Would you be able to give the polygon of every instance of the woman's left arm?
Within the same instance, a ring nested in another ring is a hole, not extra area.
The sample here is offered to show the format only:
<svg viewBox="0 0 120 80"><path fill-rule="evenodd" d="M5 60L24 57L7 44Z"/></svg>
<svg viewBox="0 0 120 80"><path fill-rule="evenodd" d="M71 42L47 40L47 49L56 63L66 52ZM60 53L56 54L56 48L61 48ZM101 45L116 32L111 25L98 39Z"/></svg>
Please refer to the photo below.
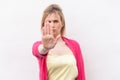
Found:
<svg viewBox="0 0 120 80"><path fill-rule="evenodd" d="M77 62L78 72L78 79L76 80L85 80L85 75L84 62L81 49L79 43L76 43L76 49L75 47L76 51Z"/></svg>

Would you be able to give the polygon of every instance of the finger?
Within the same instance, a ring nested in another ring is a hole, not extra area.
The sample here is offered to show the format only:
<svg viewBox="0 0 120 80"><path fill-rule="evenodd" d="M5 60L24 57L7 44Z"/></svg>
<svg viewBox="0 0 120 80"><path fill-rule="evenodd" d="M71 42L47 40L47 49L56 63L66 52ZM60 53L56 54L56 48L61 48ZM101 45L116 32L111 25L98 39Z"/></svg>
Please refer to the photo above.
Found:
<svg viewBox="0 0 120 80"><path fill-rule="evenodd" d="M46 27L46 34L49 35L50 33L48 32L50 32L49 28L49 24L47 22Z"/></svg>
<svg viewBox="0 0 120 80"><path fill-rule="evenodd" d="M50 35L53 35L53 28L51 26L49 29L50 31Z"/></svg>
<svg viewBox="0 0 120 80"><path fill-rule="evenodd" d="M47 35L47 23L45 23L45 35Z"/></svg>
<svg viewBox="0 0 120 80"><path fill-rule="evenodd" d="M47 23L45 23L44 28L44 35L47 35Z"/></svg>
<svg viewBox="0 0 120 80"><path fill-rule="evenodd" d="M50 35L50 25L49 23L48 25L48 29L49 31L48 31Z"/></svg>
<svg viewBox="0 0 120 80"><path fill-rule="evenodd" d="M45 27L43 27L42 30L42 35L45 35Z"/></svg>

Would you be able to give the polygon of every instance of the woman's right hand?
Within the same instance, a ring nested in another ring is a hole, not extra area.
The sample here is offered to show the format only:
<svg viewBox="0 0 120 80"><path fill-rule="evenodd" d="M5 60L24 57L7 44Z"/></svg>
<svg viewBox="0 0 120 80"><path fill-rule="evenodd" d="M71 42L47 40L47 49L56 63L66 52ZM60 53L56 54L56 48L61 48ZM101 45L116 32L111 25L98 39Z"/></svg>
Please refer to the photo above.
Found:
<svg viewBox="0 0 120 80"><path fill-rule="evenodd" d="M43 27L42 30L42 41L43 47L47 50L54 48L57 42L57 41L60 37L60 35L59 35L56 37L54 37L52 27L50 27L50 25L46 23Z"/></svg>

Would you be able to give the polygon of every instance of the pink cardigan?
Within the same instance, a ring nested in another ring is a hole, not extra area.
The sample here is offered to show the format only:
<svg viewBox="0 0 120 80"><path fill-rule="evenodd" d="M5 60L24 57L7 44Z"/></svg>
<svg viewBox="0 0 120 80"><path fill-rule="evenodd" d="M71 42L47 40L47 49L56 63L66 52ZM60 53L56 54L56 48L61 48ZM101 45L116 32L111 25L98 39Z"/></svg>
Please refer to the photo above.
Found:
<svg viewBox="0 0 120 80"><path fill-rule="evenodd" d="M72 50L76 60L77 64L78 72L78 76L76 80L85 80L84 64L84 63L82 55L79 44L75 41L64 37L61 38L65 41L65 42L68 47ZM47 54L43 56L42 54L41 56L38 50L38 47L41 43L41 41L38 41L34 43L32 49L32 51L33 55L37 57L39 63L40 73L39 72L40 76L39 74L40 80L48 80L47 73L47 69L46 60L48 52Z"/></svg>

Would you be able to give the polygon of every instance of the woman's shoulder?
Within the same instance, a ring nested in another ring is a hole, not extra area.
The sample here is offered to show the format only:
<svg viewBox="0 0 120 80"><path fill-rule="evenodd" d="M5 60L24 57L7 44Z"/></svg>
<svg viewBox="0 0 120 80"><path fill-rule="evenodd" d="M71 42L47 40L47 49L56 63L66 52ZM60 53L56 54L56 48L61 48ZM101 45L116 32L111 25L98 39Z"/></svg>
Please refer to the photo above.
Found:
<svg viewBox="0 0 120 80"><path fill-rule="evenodd" d="M66 42L68 42L72 44L79 45L79 42L76 40L71 38L65 37L63 37L63 40Z"/></svg>

